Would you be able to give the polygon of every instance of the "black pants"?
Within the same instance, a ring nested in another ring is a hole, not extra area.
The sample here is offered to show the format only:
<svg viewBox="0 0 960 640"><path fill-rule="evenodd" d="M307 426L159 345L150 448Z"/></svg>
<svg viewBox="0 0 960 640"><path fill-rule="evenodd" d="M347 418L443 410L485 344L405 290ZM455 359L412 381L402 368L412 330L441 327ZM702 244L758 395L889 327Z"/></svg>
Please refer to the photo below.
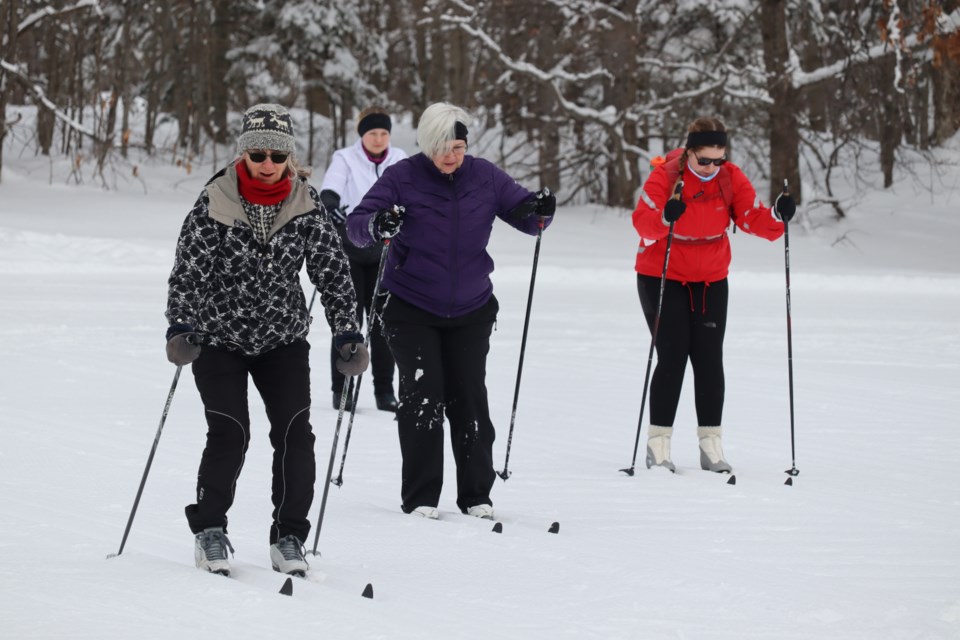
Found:
<svg viewBox="0 0 960 640"><path fill-rule="evenodd" d="M452 450L457 469L457 505L462 511L479 504L492 504L489 494L495 479L492 450L495 433L489 414L485 376L489 341L499 307L494 296L478 310L457 318L444 318L432 314L391 295L383 314L386 338L394 354L399 372L399 388L398 427L402 458L402 509L408 513L417 507L438 505L443 480L444 412L449 421Z"/></svg>
<svg viewBox="0 0 960 640"><path fill-rule="evenodd" d="M686 365L689 359L693 369L696 412L699 426L721 426L725 389L723 350L729 292L727 279L711 283L683 283L671 280L666 280L656 343L657 363L653 373L650 388L650 423L659 426L673 426L679 401ZM657 277L638 275L638 292L645 319L652 333L656 315L661 279Z"/></svg>
<svg viewBox="0 0 960 640"><path fill-rule="evenodd" d="M393 391L394 359L383 335L379 317L375 317L370 334L371 368L375 395ZM365 322L369 315L373 302L373 296L378 276L379 263L366 264L350 260L351 273L358 301L362 306L359 314L361 323ZM334 392L342 392L344 377L336 368L335 364L338 356L336 349L332 342L331 347L331 387Z"/></svg>
<svg viewBox="0 0 960 640"><path fill-rule="evenodd" d="M312 502L315 479L314 436L309 420L310 397L309 344L302 340L256 356L247 356L221 348L204 347L200 356L192 365L195 381L204 405L208 428L206 446L203 452L198 474L196 503L185 507L190 530L197 533L208 527L227 527L227 512L233 503L237 480L242 468L250 437L250 420L247 400L248 374L263 399L270 426L269 438L273 447L272 482L273 521L269 536L271 544L292 533L304 543L310 531L309 510Z"/></svg>

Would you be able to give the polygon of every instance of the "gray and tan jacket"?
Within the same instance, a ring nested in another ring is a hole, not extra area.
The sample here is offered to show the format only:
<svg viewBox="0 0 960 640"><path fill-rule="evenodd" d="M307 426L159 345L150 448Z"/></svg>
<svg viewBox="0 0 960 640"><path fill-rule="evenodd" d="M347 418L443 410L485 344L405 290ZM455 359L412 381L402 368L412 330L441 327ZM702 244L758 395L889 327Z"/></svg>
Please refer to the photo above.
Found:
<svg viewBox="0 0 960 640"><path fill-rule="evenodd" d="M299 274L305 263L309 279L317 288L326 318L333 335L359 331L356 313L356 299L349 266L338 235L321 204L316 190L303 179L295 180L289 197L272 208L249 203L239 195L235 167L231 165L212 178L185 219L178 241L174 266L170 275L166 317L170 323L187 323L206 336L206 344L225 347L253 356L306 337L311 323Z"/></svg>

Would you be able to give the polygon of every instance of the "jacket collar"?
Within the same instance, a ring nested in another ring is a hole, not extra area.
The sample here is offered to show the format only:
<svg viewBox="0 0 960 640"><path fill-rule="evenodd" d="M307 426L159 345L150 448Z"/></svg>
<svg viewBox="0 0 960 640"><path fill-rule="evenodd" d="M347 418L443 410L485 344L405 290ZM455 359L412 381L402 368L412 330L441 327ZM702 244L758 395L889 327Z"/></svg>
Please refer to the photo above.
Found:
<svg viewBox="0 0 960 640"><path fill-rule="evenodd" d="M235 165L231 165L213 178L206 188L209 200L208 209L210 217L228 226L235 226L238 222L248 226L252 225L241 204ZM292 219L316 209L305 180L297 179L293 183L291 194L282 202L280 210L267 235L268 241L281 228Z"/></svg>

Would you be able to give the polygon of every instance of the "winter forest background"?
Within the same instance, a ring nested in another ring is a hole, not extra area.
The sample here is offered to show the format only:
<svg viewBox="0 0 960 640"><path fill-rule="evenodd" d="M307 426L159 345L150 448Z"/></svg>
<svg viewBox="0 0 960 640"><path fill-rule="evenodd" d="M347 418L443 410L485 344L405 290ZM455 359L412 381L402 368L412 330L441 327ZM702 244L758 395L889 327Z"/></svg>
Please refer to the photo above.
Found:
<svg viewBox="0 0 960 640"><path fill-rule="evenodd" d="M25 152L71 160L76 183L136 177L147 157L168 160L190 172L200 161L217 166L228 160L242 110L259 101L275 101L298 110L304 162L320 170L334 149L349 142L358 108L382 103L413 124L427 104L444 99L466 107L479 117L471 136L472 152L496 161L523 182L551 186L564 204L597 203L632 209L651 157L682 142L686 123L700 115L721 116L733 130L732 156L755 180L762 195L770 195L786 176L805 207L801 216L844 217L847 207L832 188L839 166L866 189L890 187L897 171L929 176L934 163L929 153L960 129L960 2L956 0L703 0L478 0L311 0L87 0L65 1L0 0L0 144L11 135ZM37 117L23 117L18 106L36 105Z"/></svg>

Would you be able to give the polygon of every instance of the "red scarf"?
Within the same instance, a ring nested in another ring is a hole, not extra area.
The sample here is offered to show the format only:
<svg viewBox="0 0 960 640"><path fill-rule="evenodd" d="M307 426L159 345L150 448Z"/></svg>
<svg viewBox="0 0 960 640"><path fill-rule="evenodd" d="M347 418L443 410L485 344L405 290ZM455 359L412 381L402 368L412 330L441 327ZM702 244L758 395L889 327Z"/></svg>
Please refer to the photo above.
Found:
<svg viewBox="0 0 960 640"><path fill-rule="evenodd" d="M239 194L249 202L260 205L275 205L283 201L290 193L292 189L292 181L285 176L273 184L267 184L252 177L242 159L235 164L238 181Z"/></svg>

